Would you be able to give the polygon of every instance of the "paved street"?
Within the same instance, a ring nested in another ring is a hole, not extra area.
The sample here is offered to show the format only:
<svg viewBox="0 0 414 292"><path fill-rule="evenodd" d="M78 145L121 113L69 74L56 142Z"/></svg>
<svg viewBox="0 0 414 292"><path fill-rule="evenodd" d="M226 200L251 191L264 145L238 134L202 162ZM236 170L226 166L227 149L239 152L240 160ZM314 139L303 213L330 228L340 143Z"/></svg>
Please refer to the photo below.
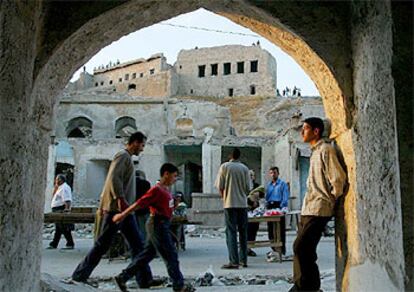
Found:
<svg viewBox="0 0 414 292"><path fill-rule="evenodd" d="M179 252L179 257L181 269L185 277L193 279L207 271L211 267L215 277L224 276L231 278L254 279L255 275L287 278L292 276L292 261L285 261L281 263L275 262L267 263L266 254L270 248L256 248L257 257L249 257L248 268L236 270L220 270L221 265L228 262L225 240L222 236L213 237L205 233L201 237L187 237L187 250ZM68 278L73 270L92 245L92 239L75 239L76 248L72 250L47 250L48 241L44 239L44 244L41 272L49 274L58 280ZM324 291L334 291L334 265L335 261L334 252L334 237L324 238L321 242L318 249L319 258L318 262L321 272L325 277L322 287ZM110 262L104 258L92 275L92 278L100 277L104 278L116 275L127 265L127 261L117 260ZM228 286L220 287L219 291L251 291L255 287L259 287L261 291L285 291L291 285L281 280L276 283L255 286L249 285ZM156 258L150 265L155 276L167 277L165 266L160 258ZM289 233L287 237L288 256L292 254L291 248L295 233ZM110 282L100 287L99 291L117 291ZM197 287L197 291L217 291L217 287ZM258 240L268 238L265 232L259 232ZM171 289L163 288L155 291L171 291ZM72 291L80 291L77 287ZM60 245L65 245L63 240Z"/></svg>

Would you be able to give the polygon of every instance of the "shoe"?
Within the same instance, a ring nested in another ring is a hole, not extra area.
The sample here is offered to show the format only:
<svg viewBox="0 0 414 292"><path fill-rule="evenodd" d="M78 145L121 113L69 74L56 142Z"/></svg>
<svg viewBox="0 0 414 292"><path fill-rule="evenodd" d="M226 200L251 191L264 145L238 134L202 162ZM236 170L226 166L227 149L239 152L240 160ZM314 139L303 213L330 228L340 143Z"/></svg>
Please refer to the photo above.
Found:
<svg viewBox="0 0 414 292"><path fill-rule="evenodd" d="M74 246L66 246L62 248L60 249L62 250L73 250L74 248Z"/></svg>
<svg viewBox="0 0 414 292"><path fill-rule="evenodd" d="M128 292L128 290L126 284L126 283L122 277L121 273L120 275L115 276L114 278L117 285L119 289L123 292Z"/></svg>
<svg viewBox="0 0 414 292"><path fill-rule="evenodd" d="M266 255L268 258L273 256L274 254L274 252L272 251L270 251L266 253Z"/></svg>
<svg viewBox="0 0 414 292"><path fill-rule="evenodd" d="M248 267L247 263L240 263L240 266L244 268L247 268Z"/></svg>
<svg viewBox="0 0 414 292"><path fill-rule="evenodd" d="M247 255L252 257L256 257L257 255L252 249L248 249Z"/></svg>
<svg viewBox="0 0 414 292"><path fill-rule="evenodd" d="M160 279L154 279L149 282L150 283L139 285L139 288L143 289L147 289L153 287L163 286L164 284L164 280Z"/></svg>
<svg viewBox="0 0 414 292"><path fill-rule="evenodd" d="M190 284L185 284L183 287L179 288L173 288L173 291L176 292L192 292L197 290Z"/></svg>
<svg viewBox="0 0 414 292"><path fill-rule="evenodd" d="M225 264L220 268L223 269L239 269L239 265L238 264L234 264L228 263L230 264Z"/></svg>
<svg viewBox="0 0 414 292"><path fill-rule="evenodd" d="M49 246L45 248L47 249L56 249L57 247L49 245Z"/></svg>
<svg viewBox="0 0 414 292"><path fill-rule="evenodd" d="M299 292L300 291L297 285L295 284L287 291L290 292Z"/></svg>

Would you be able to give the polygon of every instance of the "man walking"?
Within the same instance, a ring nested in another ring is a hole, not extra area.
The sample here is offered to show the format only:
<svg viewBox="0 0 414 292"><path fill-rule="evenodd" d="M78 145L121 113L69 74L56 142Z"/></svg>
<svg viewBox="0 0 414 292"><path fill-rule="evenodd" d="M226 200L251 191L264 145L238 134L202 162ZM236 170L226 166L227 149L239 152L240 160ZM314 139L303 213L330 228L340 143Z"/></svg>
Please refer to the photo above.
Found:
<svg viewBox="0 0 414 292"><path fill-rule="evenodd" d="M118 275L114 278L118 286L123 292L128 291L126 283L136 272L141 270L151 262L155 257L158 252L166 265L168 274L172 282L173 290L183 292L189 290L184 284L183 276L180 270L177 252L171 237L170 227L174 208L174 199L169 189L176 181L178 173L177 167L170 163L164 163L160 170L160 180L155 186L151 188L139 199L123 212L114 216L112 220L115 222L121 222L129 214L138 209L146 208L150 208L151 215L147 223L148 238L147 238L144 249L138 257L134 258L131 264Z"/></svg>
<svg viewBox="0 0 414 292"><path fill-rule="evenodd" d="M286 182L279 178L279 171L278 167L274 166L269 169L269 175L271 180L266 186L266 193L265 197L266 201L266 209L277 209L275 208L283 209L288 209L289 192L289 188ZM286 253L286 230L285 217L283 216L280 223L281 228L280 235L281 233L282 249L282 254L285 255ZM276 223L268 222L268 237L271 242L274 238L274 230L273 225ZM272 260L272 251L269 255L269 260Z"/></svg>
<svg viewBox="0 0 414 292"><path fill-rule="evenodd" d="M134 214L127 216L122 223L118 224L114 223L112 219L116 214L126 209L135 199L135 173L132 159L132 155L137 155L144 150L147 137L139 131L130 136L125 149L118 152L114 157L111 163L100 199L100 210L103 216L101 231L93 247L77 267L72 275L72 279L79 282L86 282L93 270L98 265L101 258L108 250L115 234L120 230L128 241L132 256L133 261L143 249L143 243L142 236L138 230L136 219ZM137 272L136 279L140 288L147 288L158 285L153 279L149 265L144 265L141 270Z"/></svg>
<svg viewBox="0 0 414 292"><path fill-rule="evenodd" d="M321 139L324 129L323 121L319 118L312 117L305 120L302 129L302 133L303 141L310 144L312 152L310 160L310 168L307 183L307 191L304 198L298 234L293 246L294 252L294 286L288 291L319 291L320 285L320 277L318 267L316 263L317 257L316 250L324 229L327 223L333 217L336 200L344 193L344 189L346 182L346 174L339 161L335 148L329 143Z"/></svg>
<svg viewBox="0 0 414 292"><path fill-rule="evenodd" d="M247 211L247 196L251 188L250 183L249 169L244 164L239 161L240 155L240 150L236 148L232 151L230 161L222 164L219 170L215 185L219 191L223 201L225 218L226 234L226 241L229 257L229 263L222 266L223 269L238 269L240 265L247 268L247 228L248 224ZM237 230L239 234L240 254L237 245Z"/></svg>
<svg viewBox="0 0 414 292"><path fill-rule="evenodd" d="M71 208L72 195L70 186L66 182L66 177L62 174L58 174L55 179L53 195L51 204L52 212L70 212ZM71 231L73 224L55 223L55 231L53 240L50 243L48 249L56 249L59 243L62 233L66 240L66 247L62 249L74 249L74 243Z"/></svg>

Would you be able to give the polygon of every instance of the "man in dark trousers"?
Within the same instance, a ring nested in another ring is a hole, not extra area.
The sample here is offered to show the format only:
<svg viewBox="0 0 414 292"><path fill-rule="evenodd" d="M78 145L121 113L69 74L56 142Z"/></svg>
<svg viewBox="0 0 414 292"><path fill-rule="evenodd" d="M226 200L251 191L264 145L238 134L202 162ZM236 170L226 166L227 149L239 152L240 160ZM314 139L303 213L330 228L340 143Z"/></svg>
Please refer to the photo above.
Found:
<svg viewBox="0 0 414 292"><path fill-rule="evenodd" d="M148 237L144 249L131 263L123 272L114 278L121 291L128 291L126 283L136 272L145 268L154 258L158 252L166 265L168 274L171 278L174 291L186 291L187 287L184 286L184 281L183 276L179 268L179 264L177 252L171 237L170 230L171 221L174 208L174 199L168 188L175 183L178 173L177 167L170 163L164 163L160 170L160 181L139 199L123 212L112 217L113 222L122 224L129 214L138 209L150 207L150 217L147 224Z"/></svg>
<svg viewBox="0 0 414 292"><path fill-rule="evenodd" d="M288 291L319 291L320 287L320 274L316 263L317 259L316 249L326 225L333 215L336 201L344 192L344 188L346 184L346 174L338 158L338 154L332 145L321 138L324 130L324 122L319 118L309 118L304 121L302 132L303 141L310 144L312 152L310 159L310 168L307 183L307 191L305 195L302 208L298 234L293 246L294 252L294 286Z"/></svg>
<svg viewBox="0 0 414 292"><path fill-rule="evenodd" d="M142 236L138 230L137 223L134 214L129 215L121 224L116 224L111 220L116 214L126 209L134 200L136 195L135 190L135 173L132 159L132 155L139 155L144 149L147 137L142 132L136 132L130 136L126 148L118 152L114 157L109 168L104 187L100 199L100 210L103 216L102 223L101 232L94 244L93 248L89 252L85 258L79 264L72 275L72 280L80 282L86 282L93 270L99 263L102 257L108 250L115 234L120 230L128 241L132 256L133 261L143 249L143 241ZM136 272L136 279L140 288L146 288L159 285L159 281L153 280L151 271L148 265L144 265L141 270Z"/></svg>
<svg viewBox="0 0 414 292"><path fill-rule="evenodd" d="M240 150L235 147L231 154L229 162L223 163L220 167L215 184L220 193L223 200L224 213L225 217L226 235L226 241L229 257L229 263L222 266L221 269L238 269L239 265L243 267L247 267L247 229L248 224L247 205L247 196L251 188L250 183L249 168L239 161L240 155ZM239 235L239 239L240 253L238 249L237 236L237 231Z"/></svg>

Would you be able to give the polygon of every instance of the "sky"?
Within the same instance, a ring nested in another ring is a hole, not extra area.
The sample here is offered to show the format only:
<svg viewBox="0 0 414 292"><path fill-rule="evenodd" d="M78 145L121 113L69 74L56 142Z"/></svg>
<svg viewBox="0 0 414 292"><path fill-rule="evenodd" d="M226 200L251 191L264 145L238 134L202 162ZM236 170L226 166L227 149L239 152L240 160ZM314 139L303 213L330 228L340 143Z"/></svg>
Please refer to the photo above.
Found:
<svg viewBox="0 0 414 292"><path fill-rule="evenodd" d="M237 24L223 17L203 9L199 9L190 13L184 14L145 28L129 34L114 42L100 51L85 64L87 71L92 74L95 67L117 61L124 62L140 58L147 58L156 53L163 53L168 63L173 65L176 60L178 53L181 49L192 49L196 47L209 47L235 44L250 45L259 41L262 48L268 51L275 57L277 64L277 88L281 91L286 87L292 88L295 86L301 89L302 96L318 96L319 93L313 82L296 62L287 54L266 39L248 29ZM72 76L71 82L77 79L82 69L80 69ZM170 26L176 25L185 27ZM194 27L203 29L194 29Z"/></svg>

